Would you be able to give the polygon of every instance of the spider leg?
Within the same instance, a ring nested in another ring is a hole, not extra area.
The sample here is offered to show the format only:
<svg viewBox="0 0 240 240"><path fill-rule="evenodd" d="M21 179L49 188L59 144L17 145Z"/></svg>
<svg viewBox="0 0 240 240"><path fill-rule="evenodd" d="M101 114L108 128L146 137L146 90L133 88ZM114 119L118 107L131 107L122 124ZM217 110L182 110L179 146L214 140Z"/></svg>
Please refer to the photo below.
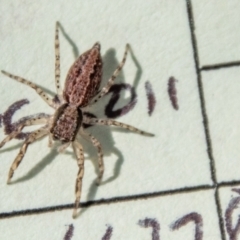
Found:
<svg viewBox="0 0 240 240"><path fill-rule="evenodd" d="M9 184L11 179L13 176L14 172L17 168L21 162L26 152L29 145L38 139L48 134L48 130L44 127L41 128L31 133L25 141L20 150L17 156L12 164L10 169L9 172L8 177L7 184Z"/></svg>
<svg viewBox="0 0 240 240"><path fill-rule="evenodd" d="M55 39L55 83L57 91L58 96L60 99L60 101L63 101L62 92L63 92L60 85L60 51L59 32L59 24L60 23L56 22Z"/></svg>
<svg viewBox="0 0 240 240"><path fill-rule="evenodd" d="M89 141L91 141L95 148L97 148L98 154L98 160L99 170L99 174L97 182L98 185L100 185L103 175L104 171L104 167L103 156L102 147L99 141L92 135L88 133L86 133L82 128L79 134L85 138Z"/></svg>
<svg viewBox="0 0 240 240"><path fill-rule="evenodd" d="M113 84L115 79L116 78L123 67L126 61L127 55L130 48L130 45L128 44L126 44L124 55L122 60L115 71L114 72L110 79L108 81L106 86L102 88L102 89L99 94L93 101L90 105L92 105L99 101L99 99L103 97L103 96L107 94L110 88Z"/></svg>
<svg viewBox="0 0 240 240"><path fill-rule="evenodd" d="M45 92L39 87L35 84L30 81L27 80L18 76L13 75L7 72L2 70L1 72L5 75L11 78L28 86L34 89L43 100L50 106L54 108L56 108L55 105L51 99L47 94L46 92Z"/></svg>
<svg viewBox="0 0 240 240"><path fill-rule="evenodd" d="M142 135L149 136L154 136L154 134L143 131L130 125L120 122L116 121L112 119L105 119L89 118L85 116L83 118L83 123L95 125L99 125L116 126L125 129L129 130L129 131L138 133Z"/></svg>
<svg viewBox="0 0 240 240"><path fill-rule="evenodd" d="M75 201L73 213L73 218L76 218L77 216L77 210L79 206L81 196L82 184L82 180L84 173L84 157L83 148L81 144L79 142L75 141L72 144L73 149L77 158L77 163L79 168L76 181L75 190L76 199Z"/></svg>
<svg viewBox="0 0 240 240"><path fill-rule="evenodd" d="M71 142L68 142L64 144L59 147L58 150L59 153L64 153L64 152L68 146L69 146Z"/></svg>
<svg viewBox="0 0 240 240"><path fill-rule="evenodd" d="M47 123L48 118L47 116L45 117L39 118L35 118L28 120L25 122L19 125L18 129L9 134L6 138L4 138L0 144L0 148L2 148L6 143L10 141L14 138L21 132L24 127L29 126L36 125L40 124Z"/></svg>
<svg viewBox="0 0 240 240"><path fill-rule="evenodd" d="M53 137L51 133L49 133L48 146L50 148L52 148L53 144Z"/></svg>

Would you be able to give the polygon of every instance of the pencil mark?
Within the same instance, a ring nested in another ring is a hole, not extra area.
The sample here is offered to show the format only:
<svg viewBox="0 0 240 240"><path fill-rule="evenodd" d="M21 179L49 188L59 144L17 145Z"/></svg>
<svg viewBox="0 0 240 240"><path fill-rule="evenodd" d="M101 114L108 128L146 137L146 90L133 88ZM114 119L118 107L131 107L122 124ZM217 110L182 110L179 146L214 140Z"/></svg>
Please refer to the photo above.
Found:
<svg viewBox="0 0 240 240"><path fill-rule="evenodd" d="M240 196L233 198L229 203L227 208L225 212L225 219L226 229L230 240L237 240L240 230L240 216L238 216L238 219L236 224L234 228L233 226L232 219L233 218L233 214L234 210L238 208L240 200ZM235 189L231 190L237 193L240 194L240 189L233 188Z"/></svg>
<svg viewBox="0 0 240 240"><path fill-rule="evenodd" d="M177 81L174 77L170 77L168 81L168 92L170 100L174 109L177 110L179 109L177 95L176 83Z"/></svg>
<svg viewBox="0 0 240 240"><path fill-rule="evenodd" d="M112 93L112 95L108 103L105 108L105 115L109 118L116 118L122 116L126 114L135 107L137 100L137 95L134 88L129 84L122 83L120 84L116 84L112 85L109 91L109 93ZM127 89L131 94L129 102L122 107L117 109L118 110L114 110L113 111L114 107L119 100L120 98L120 94L122 90L126 91Z"/></svg>
<svg viewBox="0 0 240 240"><path fill-rule="evenodd" d="M240 196L240 189L234 188L233 187L232 191L238 193Z"/></svg>
<svg viewBox="0 0 240 240"><path fill-rule="evenodd" d="M154 110L156 104L156 100L155 95L153 91L151 83L148 81L146 81L145 84L145 88L148 101L148 112L149 116L151 116Z"/></svg>
<svg viewBox="0 0 240 240"><path fill-rule="evenodd" d="M201 215L195 212L193 212L191 213L186 215L174 222L172 226L171 225L172 230L177 230L181 227L185 225L190 222L194 222L195 224L195 240L202 240L203 238L203 233L202 229L203 225L203 220Z"/></svg>
<svg viewBox="0 0 240 240"><path fill-rule="evenodd" d="M23 99L18 101L13 103L13 104L9 106L7 110L3 113L2 118L4 127L4 131L6 135L8 135L14 131L16 130L16 124L13 124L12 122L12 118L14 114L17 110L21 109L21 107L27 104L29 104L29 102L27 99ZM24 139L29 134L25 133L24 133L20 132L15 138L20 139Z"/></svg>
<svg viewBox="0 0 240 240"><path fill-rule="evenodd" d="M17 101L10 105L6 111L1 115L2 117L4 127L4 131L6 135L8 135L17 130L18 127L25 122L30 119L45 117L50 116L47 114L43 113L39 113L35 114L20 118L19 120L13 123L12 122L13 115L14 115L16 111L18 111L23 106L30 103L29 102L27 99L23 99L18 101ZM20 132L15 138L19 140L22 140L26 138L31 132Z"/></svg>
<svg viewBox="0 0 240 240"><path fill-rule="evenodd" d="M71 240L73 236L74 228L73 224L70 224L66 233L63 240Z"/></svg>
<svg viewBox="0 0 240 240"><path fill-rule="evenodd" d="M152 240L160 240L159 232L160 230L160 225L156 219L150 218L146 218L143 220L139 220L138 223L140 226L146 228L151 227L152 229Z"/></svg>
<svg viewBox="0 0 240 240"><path fill-rule="evenodd" d="M110 240L112 236L113 229L112 226L108 225L107 224L107 229L103 237L102 236L102 240Z"/></svg>

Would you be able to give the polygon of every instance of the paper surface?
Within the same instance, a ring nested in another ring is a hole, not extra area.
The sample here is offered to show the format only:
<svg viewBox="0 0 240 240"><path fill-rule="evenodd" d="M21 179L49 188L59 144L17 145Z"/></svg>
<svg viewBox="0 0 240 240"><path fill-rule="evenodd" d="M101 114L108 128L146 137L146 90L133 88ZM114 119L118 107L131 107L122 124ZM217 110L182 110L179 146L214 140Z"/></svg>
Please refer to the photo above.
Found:
<svg viewBox="0 0 240 240"><path fill-rule="evenodd" d="M98 40L101 44L101 51L104 63L103 85L112 74L122 59L126 43L131 44L132 54L128 55L126 63L116 82L130 85L136 91L137 101L132 110L116 119L155 134L155 137L147 137L114 128L102 127L92 127L85 130L91 133L101 142L103 149L105 170L102 184L98 188L95 183L97 178L97 152L90 143L82 141L85 152L85 169L81 201L84 207L80 211L80 216L73 221L71 204L75 201L74 189L78 167L71 148L61 155L48 147L48 137L29 146L28 150L21 164L15 172L10 186L6 184L9 169L21 146L17 140L10 141L0 152L0 239L63 239L70 225L73 224L73 239L170 239L207 239L211 240L228 239L239 239L237 228L237 205L240 200L238 191L240 158L239 98L240 37L239 25L240 19L240 4L238 0L206 1L138 1L75 1L71 3L64 1L46 1L36 2L20 0L18 1L2 1L0 11L1 69L25 78L44 88L54 97L55 92L54 73L54 38L56 21L60 22L61 85L64 86L64 81L69 68L77 56L89 49ZM53 115L54 111L32 89L1 74L0 113L4 113L11 104L22 99L28 99L30 103L25 105L13 115L13 122L25 116L41 112ZM110 93L94 107L87 110L99 117L106 117L105 109L114 96ZM156 106L151 116L148 115L148 103L145 87L146 80L150 82L156 98ZM130 91L122 90L114 110L123 106L129 101ZM169 80L174 76L176 92L169 95ZM178 111L172 104L173 97L178 102ZM0 135L4 139L3 123ZM143 224L150 225L145 230Z"/></svg>

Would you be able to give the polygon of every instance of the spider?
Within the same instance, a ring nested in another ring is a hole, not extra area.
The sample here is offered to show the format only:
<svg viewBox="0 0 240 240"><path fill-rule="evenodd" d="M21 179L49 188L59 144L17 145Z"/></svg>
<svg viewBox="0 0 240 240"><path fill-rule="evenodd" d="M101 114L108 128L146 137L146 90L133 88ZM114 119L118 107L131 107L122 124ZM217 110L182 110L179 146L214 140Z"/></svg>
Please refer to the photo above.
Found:
<svg viewBox="0 0 240 240"><path fill-rule="evenodd" d="M110 119L99 119L84 113L84 108L91 106L107 94L115 79L123 67L125 63L130 46L127 43L123 58L111 77L103 88L99 89L102 77L102 61L100 51L100 45L97 41L92 48L81 55L78 58L73 64L68 72L63 91L60 85L60 59L59 36L59 23L56 21L55 34L55 83L57 91L57 97L60 101L55 101L48 96L42 89L35 84L21 77L13 75L3 70L2 73L9 77L34 89L43 100L51 107L55 109L54 114L50 116L46 115L40 116L26 120L24 123L20 124L18 128L7 136L0 144L0 148L15 137L22 131L24 127L34 125L43 124L43 126L29 134L25 140L19 152L11 166L9 171L7 183L9 184L14 172L21 162L26 152L29 145L38 139L49 136L49 147L52 147L53 140L62 142L57 151L62 152L70 145L71 145L77 159L78 169L75 187L75 195L76 197L73 210L73 218L76 218L81 196L82 182L84 171L84 154L82 145L77 141L77 135L79 135L92 143L97 150L98 156L99 173L97 183L99 185L103 175L104 169L103 154L101 144L95 137L84 130L83 124L116 126L134 132L148 136L154 136L153 134L140 130L132 126Z"/></svg>

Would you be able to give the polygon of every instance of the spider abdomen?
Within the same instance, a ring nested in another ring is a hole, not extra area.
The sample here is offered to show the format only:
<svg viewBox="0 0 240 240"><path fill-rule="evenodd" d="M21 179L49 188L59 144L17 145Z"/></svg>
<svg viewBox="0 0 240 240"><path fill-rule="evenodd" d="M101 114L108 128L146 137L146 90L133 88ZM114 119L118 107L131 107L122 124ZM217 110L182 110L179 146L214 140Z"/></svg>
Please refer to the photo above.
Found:
<svg viewBox="0 0 240 240"><path fill-rule="evenodd" d="M59 107L54 116L53 122L50 131L52 133L54 141L55 140L59 140L63 142L67 142L74 141L76 135L82 122L82 114L81 110L74 106L72 106L68 104L63 104L63 105Z"/></svg>
<svg viewBox="0 0 240 240"><path fill-rule="evenodd" d="M70 69L67 75L65 85L63 96L66 101L71 104L76 106L83 107L87 106L93 97L96 95L100 85L102 76L102 61L100 53L100 44L96 43L90 50L82 54L74 63Z"/></svg>

